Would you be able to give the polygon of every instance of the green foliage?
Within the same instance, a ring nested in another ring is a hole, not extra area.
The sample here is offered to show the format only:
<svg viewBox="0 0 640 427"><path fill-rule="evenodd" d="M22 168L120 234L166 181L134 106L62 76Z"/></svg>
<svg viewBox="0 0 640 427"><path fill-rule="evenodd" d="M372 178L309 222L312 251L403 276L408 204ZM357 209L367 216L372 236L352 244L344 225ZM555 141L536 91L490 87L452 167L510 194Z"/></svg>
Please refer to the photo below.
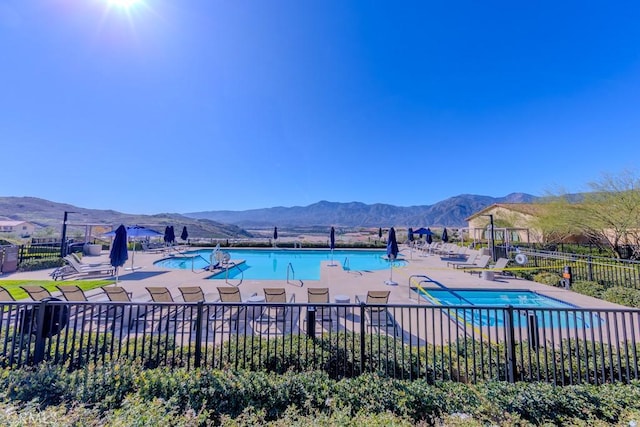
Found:
<svg viewBox="0 0 640 427"><path fill-rule="evenodd" d="M533 280L536 282L552 286L558 287L561 278L558 274L546 271L533 275Z"/></svg>
<svg viewBox="0 0 640 427"><path fill-rule="evenodd" d="M572 291L597 298L602 298L603 294L605 291L605 287L599 283L594 281L579 280L572 283L571 288Z"/></svg>
<svg viewBox="0 0 640 427"><path fill-rule="evenodd" d="M447 425L581 424L597 422L601 425L625 422L640 413L640 384L633 382L629 384L579 385L556 387L543 383L482 382L475 385L447 382L431 384L424 380L395 380L368 373L351 379L336 380L321 372L275 374L275 373L202 369L143 369L139 363L116 363L97 367L89 366L81 370L70 372L62 366L51 367L43 364L35 368L0 371L0 425L16 425L27 416L36 424L44 425L48 419L64 425L104 425L98 420L109 420L108 425L155 425L166 426L227 425L374 425L407 425L443 423Z"/></svg>
<svg viewBox="0 0 640 427"><path fill-rule="evenodd" d="M32 258L24 261L20 264L19 271L33 271L54 268L60 267L64 265L65 261L61 258L51 259L42 259Z"/></svg>
<svg viewBox="0 0 640 427"><path fill-rule="evenodd" d="M608 289L603 293L602 297L607 301L618 304L630 307L640 307L640 290L632 289L620 286L615 286Z"/></svg>
<svg viewBox="0 0 640 427"><path fill-rule="evenodd" d="M71 285L75 285L79 287L84 291L87 291L115 283L113 280L105 280L101 279L97 280L89 280L89 279L70 281L38 280L22 280L0 280L0 285L9 291L15 300L20 300L28 297L27 293L19 287L26 285L39 285L52 292L58 291L58 286Z"/></svg>

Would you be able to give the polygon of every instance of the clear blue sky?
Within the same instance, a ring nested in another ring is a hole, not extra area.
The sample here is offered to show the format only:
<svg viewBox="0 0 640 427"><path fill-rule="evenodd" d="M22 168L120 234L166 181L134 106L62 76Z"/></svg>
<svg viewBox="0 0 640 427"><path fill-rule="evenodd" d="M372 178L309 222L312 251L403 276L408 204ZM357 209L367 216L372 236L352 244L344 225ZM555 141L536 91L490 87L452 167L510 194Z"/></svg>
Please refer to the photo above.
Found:
<svg viewBox="0 0 640 427"><path fill-rule="evenodd" d="M455 1L409 1L405 2L322 0L143 0L125 10L106 0L1 0L0 5L0 121L2 196L35 196L88 208L112 209L133 214L306 205L319 201L386 203L404 206L430 204L463 193L500 196L519 191L541 196L551 190L582 191L604 174L636 169L640 153L640 1Z"/></svg>

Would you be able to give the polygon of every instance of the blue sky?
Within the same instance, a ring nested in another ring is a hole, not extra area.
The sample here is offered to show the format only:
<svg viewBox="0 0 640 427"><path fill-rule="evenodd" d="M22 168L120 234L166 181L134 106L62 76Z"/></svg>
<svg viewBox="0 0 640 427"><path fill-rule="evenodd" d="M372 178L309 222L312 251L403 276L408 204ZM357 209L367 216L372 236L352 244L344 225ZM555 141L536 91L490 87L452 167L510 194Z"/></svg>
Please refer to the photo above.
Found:
<svg viewBox="0 0 640 427"><path fill-rule="evenodd" d="M135 213L183 212L306 205L319 201L386 203L404 206L431 204L462 193L500 196L519 191L543 196L547 191L582 191L604 174L636 169L640 151L640 6L637 1L552 1L518 2L509 1L403 2L320 0L219 1L215 0L143 0L127 9L105 0L1 0L0 5L0 136L4 153L2 196L33 196L85 207Z"/></svg>

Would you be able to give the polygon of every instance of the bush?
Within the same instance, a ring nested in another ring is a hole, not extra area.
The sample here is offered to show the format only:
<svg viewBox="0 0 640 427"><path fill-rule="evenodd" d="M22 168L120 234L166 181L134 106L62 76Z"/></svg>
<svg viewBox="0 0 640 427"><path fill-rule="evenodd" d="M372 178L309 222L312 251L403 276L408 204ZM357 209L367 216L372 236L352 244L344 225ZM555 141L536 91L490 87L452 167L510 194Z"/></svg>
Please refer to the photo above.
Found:
<svg viewBox="0 0 640 427"><path fill-rule="evenodd" d="M603 299L610 302L630 307L640 307L640 291L635 289L627 288L619 286L615 286L606 290L603 294Z"/></svg>
<svg viewBox="0 0 640 427"><path fill-rule="evenodd" d="M599 283L594 281L579 280L572 283L571 288L572 291L585 295L598 298L602 298L603 294L605 291L605 287Z"/></svg>
<svg viewBox="0 0 640 427"><path fill-rule="evenodd" d="M560 286L560 281L561 277L558 274L550 272L542 272L537 274L532 278L535 282L544 284L557 287Z"/></svg>
<svg viewBox="0 0 640 427"><path fill-rule="evenodd" d="M29 259L22 262L19 267L19 271L33 271L59 267L64 266L65 262L62 258L52 259L37 259Z"/></svg>

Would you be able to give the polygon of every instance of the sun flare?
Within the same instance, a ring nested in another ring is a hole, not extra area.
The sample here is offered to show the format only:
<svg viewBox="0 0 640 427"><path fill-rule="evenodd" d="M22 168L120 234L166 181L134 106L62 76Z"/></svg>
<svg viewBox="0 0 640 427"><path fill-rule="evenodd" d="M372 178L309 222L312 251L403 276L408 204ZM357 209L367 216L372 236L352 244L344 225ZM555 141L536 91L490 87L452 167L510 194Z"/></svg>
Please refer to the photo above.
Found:
<svg viewBox="0 0 640 427"><path fill-rule="evenodd" d="M143 2L145 0L107 0L110 6L117 7L123 9L130 9Z"/></svg>

